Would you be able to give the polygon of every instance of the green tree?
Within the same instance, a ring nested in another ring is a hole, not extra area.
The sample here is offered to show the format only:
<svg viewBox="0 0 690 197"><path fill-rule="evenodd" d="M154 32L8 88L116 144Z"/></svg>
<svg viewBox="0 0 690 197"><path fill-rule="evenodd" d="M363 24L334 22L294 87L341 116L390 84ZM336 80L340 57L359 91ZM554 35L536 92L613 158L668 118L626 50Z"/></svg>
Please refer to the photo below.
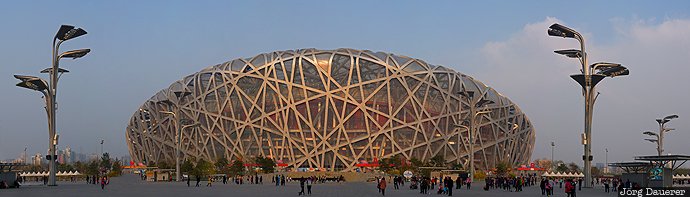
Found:
<svg viewBox="0 0 690 197"><path fill-rule="evenodd" d="M193 174L197 176L204 176L209 175L215 173L215 170L213 165L209 162L203 159L200 159L197 163L195 167L194 172Z"/></svg>
<svg viewBox="0 0 690 197"><path fill-rule="evenodd" d="M216 170L220 173L225 174L229 174L229 169L228 164L229 166L229 162L226 157L221 157L223 158L220 158L216 161L215 166Z"/></svg>
<svg viewBox="0 0 690 197"><path fill-rule="evenodd" d="M240 159L236 159L232 164L230 167L230 171L231 175L235 176L236 175L243 175L244 173L244 162Z"/></svg>
<svg viewBox="0 0 690 197"><path fill-rule="evenodd" d="M260 156L256 158L256 162L262 169L264 173L273 173L275 170L275 166L276 164L274 160L269 158L265 158L265 157Z"/></svg>
<svg viewBox="0 0 690 197"><path fill-rule="evenodd" d="M581 169L576 163L572 162L568 164L568 169L569 171L574 173L575 172L580 172L581 170L579 169Z"/></svg>
<svg viewBox="0 0 690 197"><path fill-rule="evenodd" d="M558 165L556 169L556 172L566 172L568 171L568 167L563 163L562 163L558 164Z"/></svg>
<svg viewBox="0 0 690 197"><path fill-rule="evenodd" d="M113 162L112 167L111 176L120 176L122 173L122 162L118 159L117 159Z"/></svg>
<svg viewBox="0 0 690 197"><path fill-rule="evenodd" d="M84 173L90 175L95 175L99 173L99 163L97 161L93 160L87 165L86 171L85 169Z"/></svg>
<svg viewBox="0 0 690 197"><path fill-rule="evenodd" d="M106 152L105 154L104 152L101 158L100 167L105 170L108 171L112 168L112 161L109 155L110 154Z"/></svg>
<svg viewBox="0 0 690 197"><path fill-rule="evenodd" d="M496 164L496 174L499 176L505 176L509 174L512 169L512 166L507 162L503 161Z"/></svg>
<svg viewBox="0 0 690 197"><path fill-rule="evenodd" d="M74 163L73 166L77 172L83 173L87 171L87 166L88 168L87 164L82 163L81 161L78 161Z"/></svg>
<svg viewBox="0 0 690 197"><path fill-rule="evenodd" d="M161 162L157 163L157 167L160 169L172 169L173 167L172 165L165 161L159 161Z"/></svg>
<svg viewBox="0 0 690 197"><path fill-rule="evenodd" d="M384 171L382 172L391 173L389 172L395 169L395 165L393 159L391 158L384 158L380 160L379 161L379 170Z"/></svg>
<svg viewBox="0 0 690 197"><path fill-rule="evenodd" d="M193 171L194 169L194 164L190 161L192 160L187 160L182 163L180 169L181 167L181 171L185 173L189 173Z"/></svg>
<svg viewBox="0 0 690 197"><path fill-rule="evenodd" d="M603 174L600 169L595 167L591 167L591 173L593 177L598 177L602 175Z"/></svg>
<svg viewBox="0 0 690 197"><path fill-rule="evenodd" d="M63 163L59 163L57 167L57 171L64 171L66 172L73 171L75 170L73 166L69 164Z"/></svg>
<svg viewBox="0 0 690 197"><path fill-rule="evenodd" d="M447 165L446 161L442 155L437 155L429 159L429 165L436 167L446 167Z"/></svg>

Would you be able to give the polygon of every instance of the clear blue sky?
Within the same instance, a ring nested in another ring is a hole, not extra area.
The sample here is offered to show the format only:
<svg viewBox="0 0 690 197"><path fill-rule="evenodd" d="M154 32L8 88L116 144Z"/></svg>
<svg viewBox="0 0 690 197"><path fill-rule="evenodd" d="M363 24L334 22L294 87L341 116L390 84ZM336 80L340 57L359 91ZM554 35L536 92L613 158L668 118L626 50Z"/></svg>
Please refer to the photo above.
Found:
<svg viewBox="0 0 690 197"><path fill-rule="evenodd" d="M86 153L99 152L99 139L105 139L105 150L119 156L127 154L124 129L129 118L139 105L158 91L184 76L225 61L271 51L304 48L332 49L337 48L350 48L389 52L419 58L433 64L442 64L475 77L505 94L522 107L537 128L537 148L533 158L549 157L548 142L557 140L562 160L579 161L582 148L576 141L582 128L582 102L576 85L566 75L577 71L577 63L556 56L541 46L577 47L574 43L546 36L544 24L559 21L584 32L593 51L635 68L628 82L611 80L608 89L602 89L602 100L598 102L597 113L603 114L595 121L596 142L611 148L610 160L630 160L633 153L653 154L653 147L641 140L640 130L656 128L652 118L678 112L682 118L690 118L687 93L679 93L668 100L657 100L655 96L639 97L639 89L663 92L688 91L687 86L659 86L664 76L644 67L664 68L669 65L689 65L688 34L669 34L681 41L655 45L648 43L664 43L664 32L687 32L690 16L690 2L686 1L365 1L71 1L12 1L0 5L0 93L0 160L16 158L28 145L29 155L46 152L47 132L46 119L40 94L16 87L13 74L36 75L50 64L50 41L60 24L71 24L86 29L90 34L63 44L63 49L91 48L93 52L83 59L62 61L61 66L71 71L61 79L59 92L58 131L61 135L60 149L67 145ZM689 137L690 124L678 120L677 142L670 140L667 150L690 154L690 146L681 144ZM534 81L553 74L544 69L558 57L557 63L567 64L565 73L554 75L555 82ZM660 51L669 50L675 53L646 57L629 53L651 47ZM518 70L510 75L496 71L520 66L531 72ZM667 65L641 65L656 59L666 59ZM595 162L601 162L601 146L595 146ZM629 134L632 144L617 141ZM537 35L531 35L531 25L537 25ZM631 88L632 84L647 84L647 87ZM491 52L506 54L496 59ZM660 108L635 108L656 105ZM509 78L514 75L527 76L522 78ZM657 35L648 39L644 35ZM593 58L606 58L592 54Z"/></svg>

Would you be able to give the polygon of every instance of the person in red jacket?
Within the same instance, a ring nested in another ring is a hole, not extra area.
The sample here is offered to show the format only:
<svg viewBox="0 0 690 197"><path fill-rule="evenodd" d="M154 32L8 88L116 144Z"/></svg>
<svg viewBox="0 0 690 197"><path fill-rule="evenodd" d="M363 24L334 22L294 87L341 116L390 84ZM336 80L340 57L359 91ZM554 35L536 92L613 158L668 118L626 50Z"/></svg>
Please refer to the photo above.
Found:
<svg viewBox="0 0 690 197"><path fill-rule="evenodd" d="M383 196L385 196L385 194L386 182L385 177L382 177L379 183L379 189L380 189Z"/></svg>
<svg viewBox="0 0 690 197"><path fill-rule="evenodd" d="M568 197L574 197L574 193L575 187L573 184L573 181L570 179L569 178L566 182L565 187L565 193L566 193Z"/></svg>

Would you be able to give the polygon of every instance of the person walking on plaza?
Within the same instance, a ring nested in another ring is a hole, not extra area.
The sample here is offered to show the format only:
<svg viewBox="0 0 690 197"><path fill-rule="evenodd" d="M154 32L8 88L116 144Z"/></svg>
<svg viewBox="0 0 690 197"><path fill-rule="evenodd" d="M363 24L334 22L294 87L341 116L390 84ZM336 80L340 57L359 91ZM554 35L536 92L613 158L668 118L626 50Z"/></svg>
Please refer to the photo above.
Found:
<svg viewBox="0 0 690 197"><path fill-rule="evenodd" d="M552 188L553 190L551 183L550 185L550 181L547 180L542 182L544 182L544 190L546 190L546 194L548 196L546 197L551 196Z"/></svg>
<svg viewBox="0 0 690 197"><path fill-rule="evenodd" d="M211 176L209 176L208 179L207 185L205 186L209 187L212 187L212 184L213 180Z"/></svg>
<svg viewBox="0 0 690 197"><path fill-rule="evenodd" d="M385 196L385 189L387 185L385 178L386 177L382 177L380 182L379 183L379 188L383 196Z"/></svg>
<svg viewBox="0 0 690 197"><path fill-rule="evenodd" d="M471 177L468 177L466 180L466 186L467 190L470 190L471 189L471 185L472 181Z"/></svg>
<svg viewBox="0 0 690 197"><path fill-rule="evenodd" d="M608 180L604 180L601 182L603 182L606 194L607 193L609 193L610 189L609 181Z"/></svg>
<svg viewBox="0 0 690 197"><path fill-rule="evenodd" d="M398 188L398 178L396 175L393 179L394 187L395 190L399 189Z"/></svg>
<svg viewBox="0 0 690 197"><path fill-rule="evenodd" d="M312 184L314 181L311 177L309 178L308 178L306 183L307 187L307 193L310 197L311 196L311 192Z"/></svg>
<svg viewBox="0 0 690 197"><path fill-rule="evenodd" d="M200 176L196 175L198 176L194 176L196 177L196 183L195 187L199 187L200 186L200 182L201 180Z"/></svg>
<svg viewBox="0 0 690 197"><path fill-rule="evenodd" d="M578 187L578 190L581 190L583 179L581 178L578 179L578 185L577 183Z"/></svg>
<svg viewBox="0 0 690 197"><path fill-rule="evenodd" d="M104 188L106 184L106 179L107 178L103 177L100 182L102 190L104 190Z"/></svg>
<svg viewBox="0 0 690 197"><path fill-rule="evenodd" d="M304 195L305 193L304 194L305 182L305 178L303 177L302 176L299 180L300 184L300 189L301 187L300 193L299 191L298 195Z"/></svg>
<svg viewBox="0 0 690 197"><path fill-rule="evenodd" d="M448 194L448 196L452 196L452 194L453 184L454 184L452 179L449 177L447 177L446 180L446 186Z"/></svg>
<svg viewBox="0 0 690 197"><path fill-rule="evenodd" d="M545 195L546 191L546 183L548 182L545 178L543 179L542 179L540 183L541 195Z"/></svg>
<svg viewBox="0 0 690 197"><path fill-rule="evenodd" d="M462 183L461 177L459 176L458 176L455 181L456 185L456 189L459 189L457 190L461 189Z"/></svg>
<svg viewBox="0 0 690 197"><path fill-rule="evenodd" d="M190 178L188 174L187 178L186 183L189 188L190 186Z"/></svg>

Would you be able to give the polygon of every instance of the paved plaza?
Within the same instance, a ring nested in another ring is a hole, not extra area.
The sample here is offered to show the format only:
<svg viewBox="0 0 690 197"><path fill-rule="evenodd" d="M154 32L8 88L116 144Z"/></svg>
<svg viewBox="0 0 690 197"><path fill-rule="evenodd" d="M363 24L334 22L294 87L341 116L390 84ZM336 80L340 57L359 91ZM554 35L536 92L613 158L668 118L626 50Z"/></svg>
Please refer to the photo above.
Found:
<svg viewBox="0 0 690 197"><path fill-rule="evenodd" d="M269 196L273 197L280 196L296 196L299 191L299 185L295 182L287 183L286 186L278 187L270 183L270 179L262 185L246 184L242 185L230 184L224 185L218 182L214 182L212 187L206 187L206 181L201 182L200 187L194 187L194 181L191 182L192 187L187 187L185 182L176 183L166 182L149 182L141 181L137 175L127 174L113 178L105 190L101 190L99 185L88 185L83 182L76 183L64 182L59 182L57 187L49 187L41 185L30 185L17 189L8 189L0 190L0 197L44 197L67 196L73 197L112 196L163 196L167 197L211 196ZM312 196L326 196L331 197L338 196L349 197L382 196L378 192L374 183L356 182L352 183L336 183L314 184L312 191ZM460 190L453 190L453 196L512 196L517 197L540 196L539 187L526 187L523 192L509 192L501 190L483 191L479 186L483 183L479 183L469 191L464 188ZM389 183L385 196L401 196L405 197L422 196L443 196L435 194L421 195L418 190L412 190L404 188L394 190L393 185ZM601 196L618 196L614 193L605 194L601 188L593 189L584 189L578 192L578 196L594 197ZM561 189L556 188L556 196L566 196Z"/></svg>

